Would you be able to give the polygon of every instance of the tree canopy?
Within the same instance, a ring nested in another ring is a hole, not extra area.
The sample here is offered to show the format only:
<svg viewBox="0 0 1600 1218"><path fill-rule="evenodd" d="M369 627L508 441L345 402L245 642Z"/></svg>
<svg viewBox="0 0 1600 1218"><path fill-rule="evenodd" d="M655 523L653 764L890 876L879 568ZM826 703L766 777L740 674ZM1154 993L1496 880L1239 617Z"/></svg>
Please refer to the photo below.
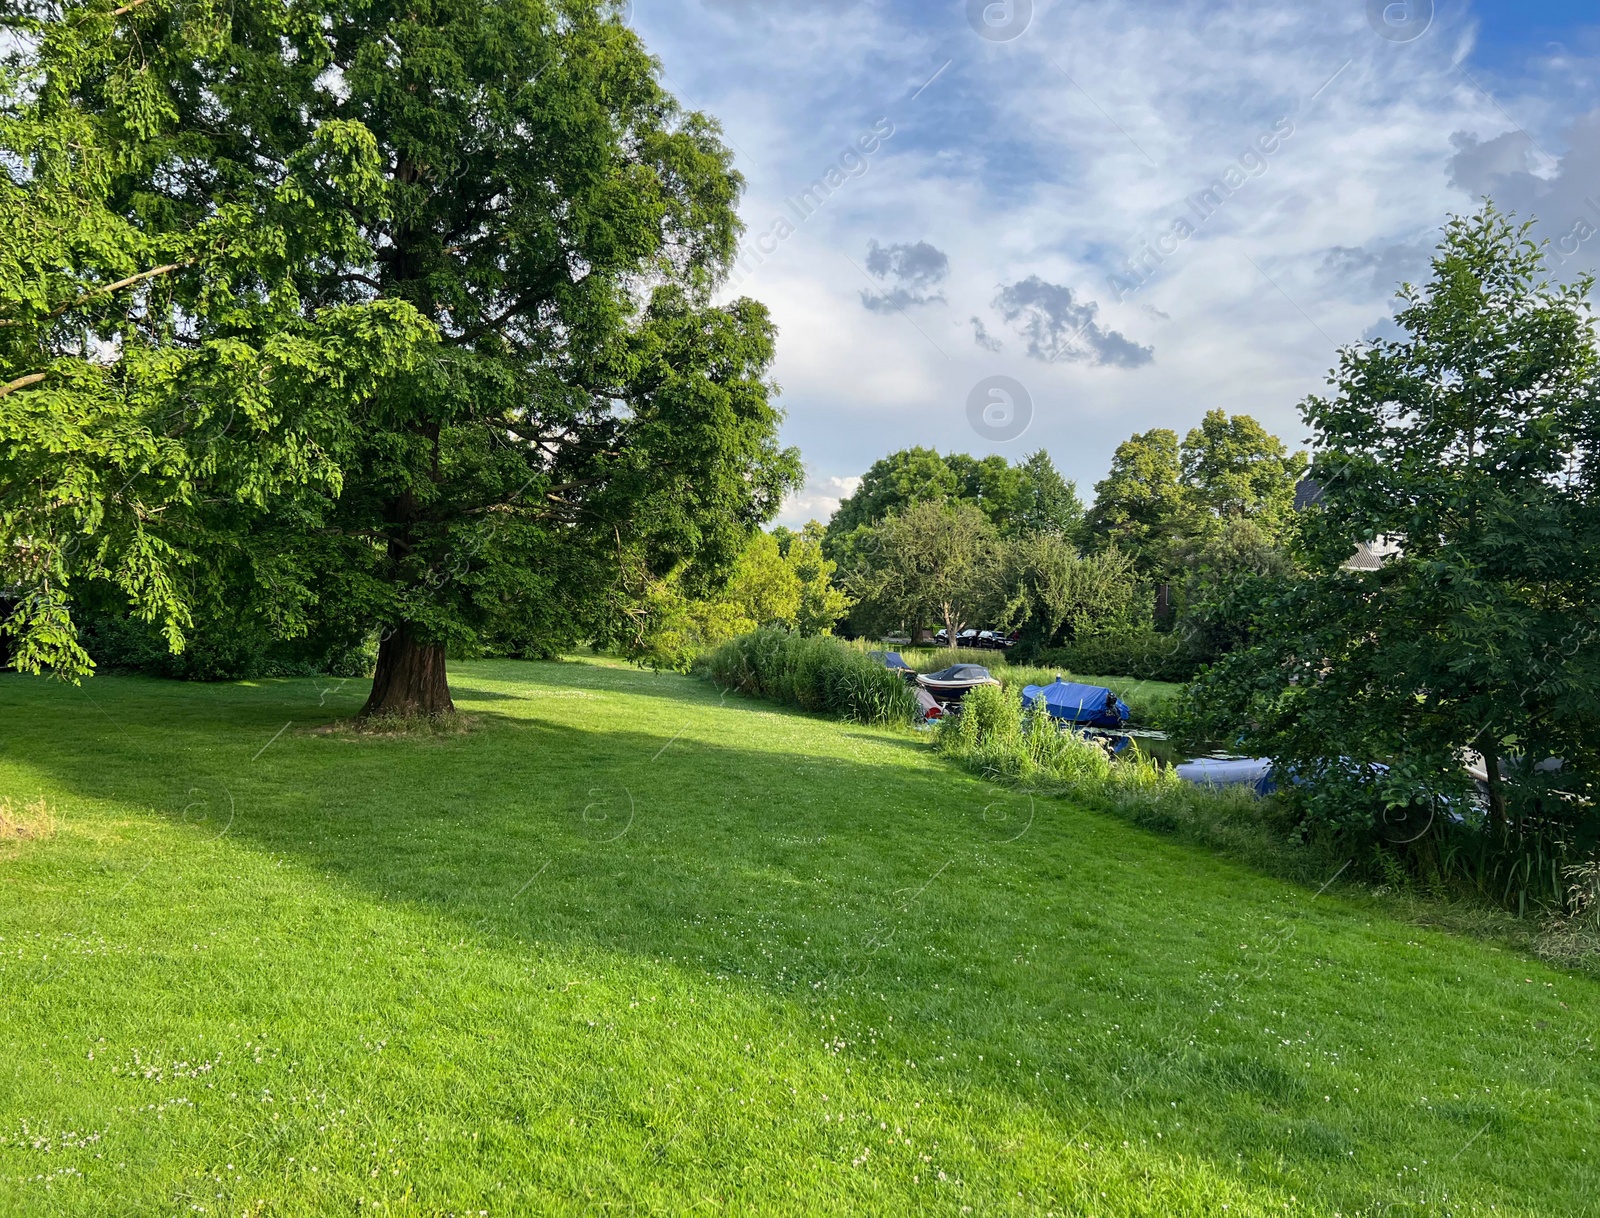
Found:
<svg viewBox="0 0 1600 1218"><path fill-rule="evenodd" d="M209 467L186 571L227 574L236 611L281 614L286 630L333 622L353 634L384 631L370 712L446 711L445 647L484 637L548 648L579 637L632 640L651 585L672 575L693 593L718 585L800 471L795 453L778 448L771 381L774 331L763 307L743 299L718 308L708 302L734 248L741 181L711 119L682 109L659 85L653 60L613 11L590 0L425 0L404 6L273 0L229 6L150 0L113 11L97 2L29 20L39 39L22 57L33 82L10 90L7 112L23 132L53 121L117 132L116 170L76 184L124 243L79 244L81 295L158 259L181 264L161 281L195 286L168 306L173 352L250 340L288 345L315 324L362 346L341 363L304 356L306 393L329 405L305 440L284 444L307 468L230 498L213 492ZM235 378L273 385L263 414L281 429L294 365L281 356ZM194 247L266 263L218 283L212 266L180 261ZM44 193L40 167L12 177L11 191ZM10 391L11 418L43 391L39 383ZM10 429L43 452L42 425L22 419ZM176 631L188 591L176 580L166 602ZM79 365L100 369L105 352L84 344ZM266 463L255 437L239 444L245 458ZM395 337L380 343L370 333L381 320Z"/></svg>
<svg viewBox="0 0 1600 1218"><path fill-rule="evenodd" d="M964 499L919 501L864 530L857 564L845 572L846 588L861 601L861 615L878 629L905 627L915 630L930 622L942 623L953 648L962 629L984 624L985 619L1000 612L1005 602L1003 541L993 523L978 506Z"/></svg>
<svg viewBox="0 0 1600 1218"><path fill-rule="evenodd" d="M1112 547L1085 556L1067 538L1051 533L1032 533L1019 538L1008 547L1006 584L1011 598L1005 616L1008 625L1024 626L1024 642L1046 648L1091 634L1149 629L1151 616L1148 584L1137 576L1131 557Z"/></svg>
<svg viewBox="0 0 1600 1218"><path fill-rule="evenodd" d="M1450 222L1427 285L1402 289L1399 339L1345 349L1332 379L1333 393L1304 404L1317 441L1312 473L1324 493L1305 515L1305 576L1262 581L1233 605L1253 644L1220 662L1197 683L1191 699L1198 725L1318 782L1290 792L1321 822L1367 831L1421 807L1444 829L1440 798L1467 809L1466 749L1481 755L1490 798L1485 838L1521 860L1539 843L1559 855L1589 812L1600 736L1600 618L1600 365L1585 279L1565 285L1550 282L1540 249L1493 207ZM1374 571L1342 569L1356 542L1398 538L1401 548ZM1533 765L1548 756L1562 759L1559 767Z"/></svg>
<svg viewBox="0 0 1600 1218"><path fill-rule="evenodd" d="M822 526L814 520L798 532L782 527L754 535L736 562L724 587L699 599L685 595L680 578L670 577L653 585L647 601L649 616L635 654L642 660L660 668L686 669L708 648L763 627L778 626L806 637L830 633L835 623L851 608L851 597L834 583L835 564L822 555Z"/></svg>
<svg viewBox="0 0 1600 1218"><path fill-rule="evenodd" d="M897 451L873 463L855 492L843 500L828 524L826 545L830 556L848 566L862 531L920 502L964 501L978 506L1003 537L1015 537L1027 532L1047 532L1076 537L1084 512L1073 483L1063 478L1044 449L1013 465L997 454L978 458L958 452L941 457L936 451L920 447Z"/></svg>
<svg viewBox="0 0 1600 1218"><path fill-rule="evenodd" d="M1160 427L1135 435L1117 446L1108 475L1095 486L1095 501L1086 521L1092 536L1102 544L1115 545L1134 556L1147 575L1166 566L1172 546L1185 522L1187 501L1182 483L1183 472L1177 433Z"/></svg>
<svg viewBox="0 0 1600 1218"><path fill-rule="evenodd" d="M1112 545L1133 555L1142 573L1168 579L1195 562L1196 555L1246 518L1254 523L1254 533L1275 543L1284 541L1294 509L1295 488L1306 467L1305 453L1293 453L1252 417L1213 410L1180 443L1176 432L1159 428L1137 434L1118 446L1106 478L1095 486L1095 503L1088 517L1089 534L1099 545Z"/></svg>
<svg viewBox="0 0 1600 1218"><path fill-rule="evenodd" d="M225 523L251 519L287 493L338 490L342 472L330 453L352 430L345 403L368 395L383 377L408 372L433 340L432 330L412 306L402 301L330 300L309 308L294 285L322 259L348 257L362 245L354 215L382 198L381 159L368 131L334 117L311 126L254 192L220 195L179 215L149 189L151 181L180 179L193 143L175 127L173 95L181 61L211 54L206 20L169 21L161 5L71 5L49 17L13 12L5 22L19 42L0 71L0 510L0 577L16 594L3 628L17 640L17 667L78 677L92 669L73 618L74 597L92 580L109 583L176 648L183 644L195 588L211 578L198 556ZM275 607L293 630L299 607L287 595Z"/></svg>
<svg viewBox="0 0 1600 1218"><path fill-rule="evenodd" d="M1207 412L1200 426L1189 431L1180 451L1182 485L1185 489L1189 510L1200 517L1195 527L1204 532L1214 531L1219 524L1250 517L1265 534L1280 533L1294 509L1295 489L1308 464L1305 452L1290 453L1281 440L1248 415L1229 416L1220 409Z"/></svg>

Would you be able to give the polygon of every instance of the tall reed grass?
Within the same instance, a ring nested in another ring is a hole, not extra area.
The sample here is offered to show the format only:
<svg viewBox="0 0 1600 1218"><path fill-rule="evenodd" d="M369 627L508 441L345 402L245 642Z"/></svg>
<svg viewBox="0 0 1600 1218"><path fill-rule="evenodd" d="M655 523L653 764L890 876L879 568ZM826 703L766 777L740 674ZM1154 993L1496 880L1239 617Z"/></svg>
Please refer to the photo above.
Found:
<svg viewBox="0 0 1600 1218"><path fill-rule="evenodd" d="M1318 886L1344 869L1348 861L1328 843L1297 840L1292 819L1276 800L1258 798L1249 789L1203 787L1181 781L1173 770L1136 751L1112 758L1100 744L1022 706L1019 688L1001 688L983 686L967 694L961 716L941 722L936 740L939 751L984 778L1043 794L1064 796L1077 805L1107 812L1140 827L1214 850L1286 879Z"/></svg>
<svg viewBox="0 0 1600 1218"><path fill-rule="evenodd" d="M696 660L695 671L721 687L814 712L825 713L867 724L911 724L920 711L911 689L902 677L868 656L865 650L829 636L803 637L778 628L767 628L734 638Z"/></svg>
<svg viewBox="0 0 1600 1218"><path fill-rule="evenodd" d="M1114 759L1098 741L1062 727L1045 713L1023 709L1020 687L981 686L966 694L961 713L941 722L937 737L938 749L981 775L1008 782L1064 784L1077 793L1137 792L1168 793L1182 787L1174 772L1135 752Z"/></svg>

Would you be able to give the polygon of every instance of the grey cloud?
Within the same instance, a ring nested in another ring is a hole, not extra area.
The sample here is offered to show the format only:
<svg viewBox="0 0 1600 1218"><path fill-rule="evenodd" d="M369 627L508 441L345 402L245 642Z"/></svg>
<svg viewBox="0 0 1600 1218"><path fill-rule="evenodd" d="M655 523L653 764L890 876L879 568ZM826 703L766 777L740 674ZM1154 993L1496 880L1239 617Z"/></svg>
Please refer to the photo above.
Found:
<svg viewBox="0 0 1600 1218"><path fill-rule="evenodd" d="M1402 282L1417 282L1426 276L1435 245L1434 241L1420 240L1412 243L1396 243L1366 247L1334 246L1325 256L1322 268L1325 272L1341 279L1361 281L1379 293L1390 294L1397 290Z"/></svg>
<svg viewBox="0 0 1600 1218"><path fill-rule="evenodd" d="M1485 141L1468 132L1455 132L1450 140L1456 151L1450 162L1450 185L1476 195L1491 194L1500 183L1500 179L1530 176L1536 163L1534 142L1523 131L1510 131Z"/></svg>
<svg viewBox="0 0 1600 1218"><path fill-rule="evenodd" d="M934 290L949 274L949 260L946 254L926 242L882 246L875 239L870 244L865 267L873 277L890 285L885 292L862 291L862 302L867 309L877 312L892 312L911 306L945 301L943 294Z"/></svg>
<svg viewBox="0 0 1600 1218"><path fill-rule="evenodd" d="M1520 219L1539 219L1533 236L1550 241L1549 258L1558 275L1600 269L1600 109L1576 118L1566 133L1567 153L1552 164L1522 132L1510 132L1485 141L1463 131L1451 136L1456 152L1450 163L1451 184L1475 197L1489 195L1502 210L1516 213Z"/></svg>
<svg viewBox="0 0 1600 1218"><path fill-rule="evenodd" d="M999 352L1003 347L1002 342L990 334L981 319L974 315L970 320L974 333L974 339L977 346L989 352Z"/></svg>
<svg viewBox="0 0 1600 1218"><path fill-rule="evenodd" d="M1368 342L1391 341L1404 341L1407 336L1405 331L1399 326L1394 317L1390 316L1372 324L1362 332L1362 340Z"/></svg>
<svg viewBox="0 0 1600 1218"><path fill-rule="evenodd" d="M1119 332L1104 328L1095 320L1100 306L1092 300L1076 300L1072 289L1032 276L1015 284L1002 287L993 304L1002 316L1027 343L1027 354L1046 363L1060 359L1129 368L1143 366L1153 360L1153 348L1134 343Z"/></svg>

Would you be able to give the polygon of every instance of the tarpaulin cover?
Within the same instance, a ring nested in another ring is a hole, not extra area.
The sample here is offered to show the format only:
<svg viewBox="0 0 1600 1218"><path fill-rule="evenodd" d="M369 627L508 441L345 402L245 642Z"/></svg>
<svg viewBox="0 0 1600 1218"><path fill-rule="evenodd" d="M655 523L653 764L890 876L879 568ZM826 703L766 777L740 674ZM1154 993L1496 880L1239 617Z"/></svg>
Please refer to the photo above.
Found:
<svg viewBox="0 0 1600 1218"><path fill-rule="evenodd" d="M1049 686L1027 686L1023 692L1023 703L1030 708L1042 704L1053 718L1089 726L1110 728L1119 727L1131 717L1131 710L1107 688L1067 682L1059 677Z"/></svg>
<svg viewBox="0 0 1600 1218"><path fill-rule="evenodd" d="M910 672L912 667L906 663L900 653L896 651L869 651L869 657L881 663L892 670Z"/></svg>
<svg viewBox="0 0 1600 1218"><path fill-rule="evenodd" d="M1247 786L1253 788L1257 795L1264 796L1274 793L1278 787L1272 778L1273 761L1266 758L1201 758L1176 766L1179 779L1198 785L1216 787Z"/></svg>

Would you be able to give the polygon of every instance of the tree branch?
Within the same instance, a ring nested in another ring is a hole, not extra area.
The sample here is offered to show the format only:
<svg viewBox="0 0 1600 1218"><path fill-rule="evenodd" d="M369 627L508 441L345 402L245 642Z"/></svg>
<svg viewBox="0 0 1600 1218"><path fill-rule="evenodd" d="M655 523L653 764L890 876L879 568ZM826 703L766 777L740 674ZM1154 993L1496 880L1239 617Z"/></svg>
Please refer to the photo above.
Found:
<svg viewBox="0 0 1600 1218"><path fill-rule="evenodd" d="M113 10L111 14L114 17L119 17L139 7L147 1L145 0L129 0L129 2Z"/></svg>
<svg viewBox="0 0 1600 1218"><path fill-rule="evenodd" d="M0 387L0 399L15 391L43 381L47 374L41 372L20 377Z"/></svg>
<svg viewBox="0 0 1600 1218"><path fill-rule="evenodd" d="M88 291L70 303L60 306L49 315L53 316L91 300L98 296L112 293L145 280L172 272L186 264L167 264ZM138 4L145 0L136 0Z"/></svg>
<svg viewBox="0 0 1600 1218"><path fill-rule="evenodd" d="M103 295L107 295L145 280L169 273L190 263L174 263L154 268L106 285L96 287L73 300L62 303L46 314L45 318L53 318ZM0 327L14 327L22 325L21 321L11 318L0 318Z"/></svg>

